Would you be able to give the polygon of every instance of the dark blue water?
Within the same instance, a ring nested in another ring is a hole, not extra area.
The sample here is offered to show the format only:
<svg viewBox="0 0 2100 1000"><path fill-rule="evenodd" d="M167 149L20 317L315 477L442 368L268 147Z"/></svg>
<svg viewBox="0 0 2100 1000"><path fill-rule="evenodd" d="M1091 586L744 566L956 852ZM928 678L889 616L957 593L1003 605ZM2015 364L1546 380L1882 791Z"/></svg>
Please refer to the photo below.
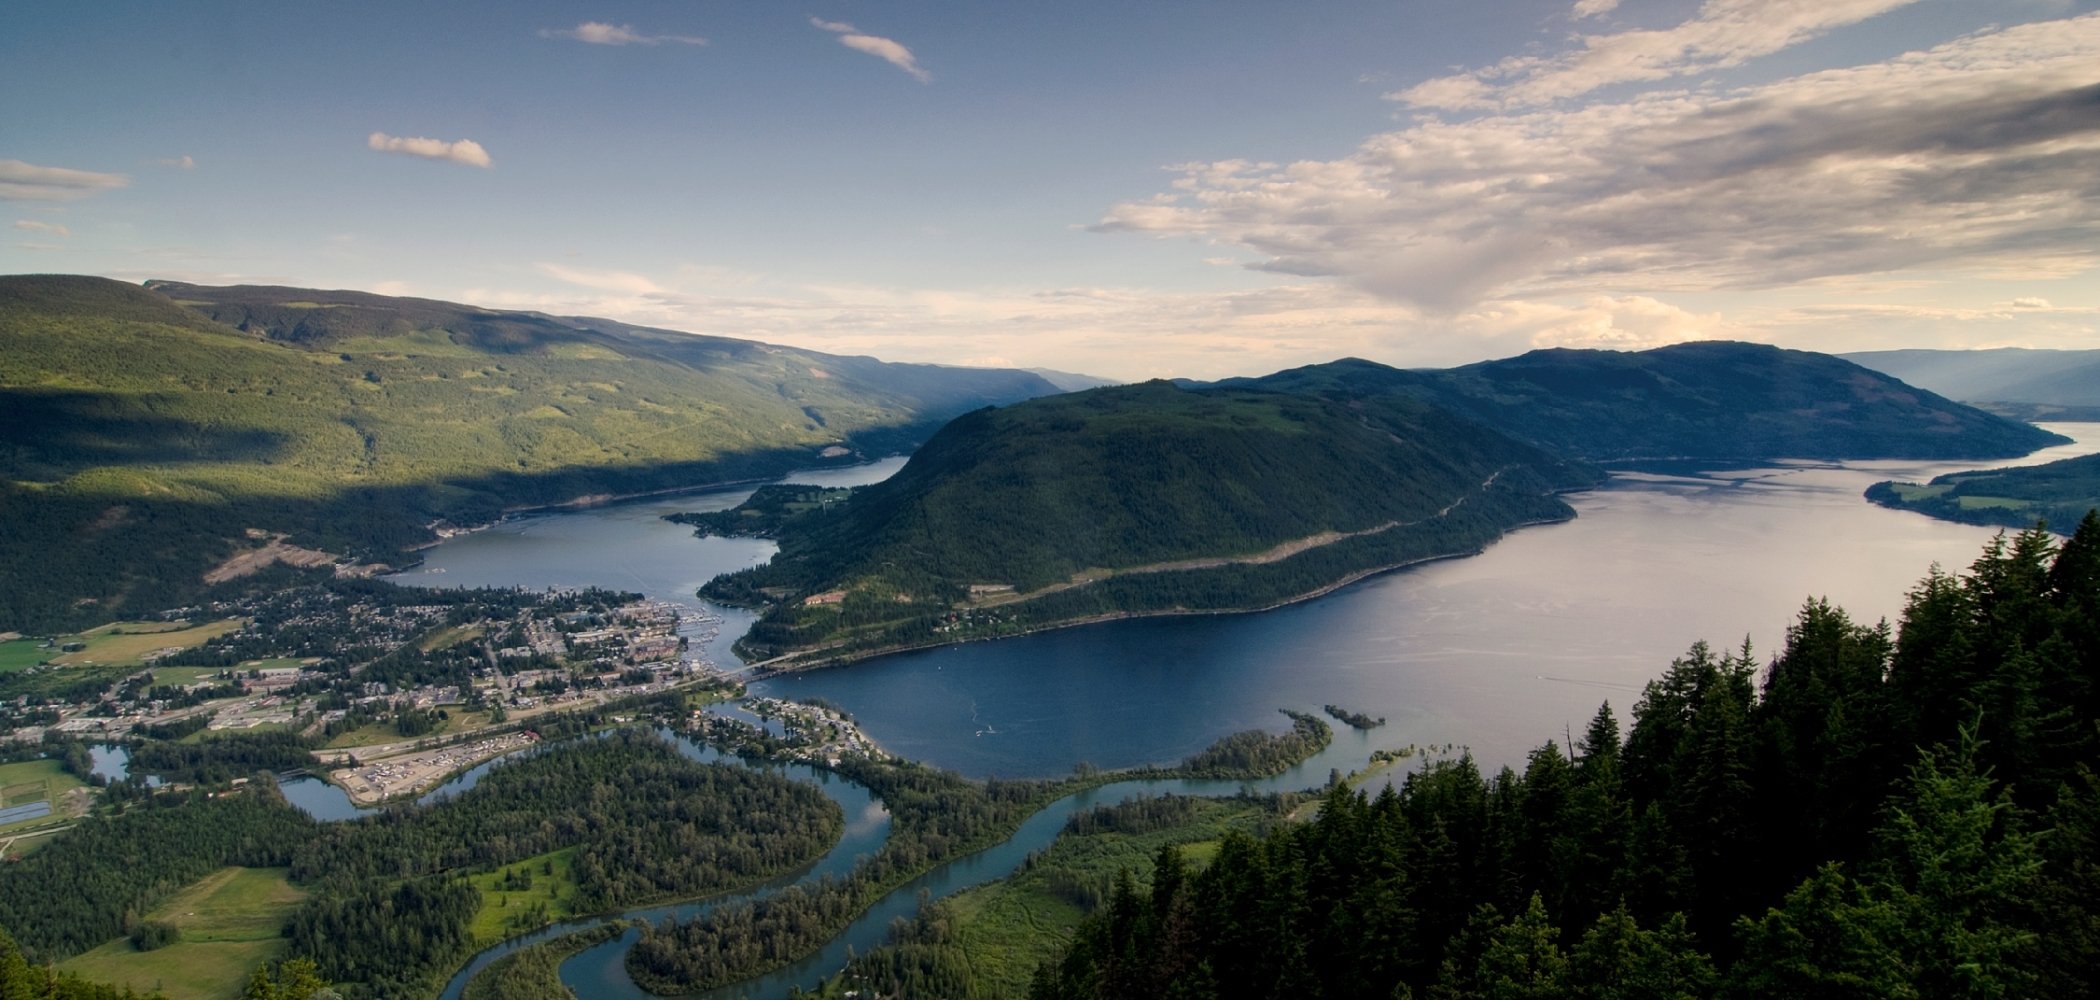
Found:
<svg viewBox="0 0 2100 1000"><path fill-rule="evenodd" d="M1880 478L1922 479L1969 465L1874 462L1837 465L1795 464L1677 476L1621 474L1604 488L1571 497L1577 520L1519 530L1476 557L1427 564L1369 580L1317 600L1258 614L1129 620L907 654L755 684L754 692L794 698L820 696L851 710L866 731L891 751L973 775L1038 776L1068 772L1080 760L1106 768L1175 761L1228 732L1251 727L1283 729L1279 706L1317 713L1328 702L1390 721L1361 739L1366 747L1469 745L1485 766L1520 763L1529 749L1582 728L1607 699L1624 725L1642 686L1698 639L1733 649L1748 636L1763 653L1775 651L1804 600L1826 596L1865 622L1899 615L1905 592L1935 564L1966 568L1994 532L1868 505L1860 492ZM2081 442L2022 459L2027 464L2100 450L2100 424L2051 425Z"/></svg>

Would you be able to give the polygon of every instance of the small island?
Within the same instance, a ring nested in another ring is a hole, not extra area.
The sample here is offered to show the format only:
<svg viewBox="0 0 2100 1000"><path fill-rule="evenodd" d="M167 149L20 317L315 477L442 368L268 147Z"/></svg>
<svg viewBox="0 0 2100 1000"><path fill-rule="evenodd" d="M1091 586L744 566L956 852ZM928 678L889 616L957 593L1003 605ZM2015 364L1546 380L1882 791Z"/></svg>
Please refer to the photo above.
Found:
<svg viewBox="0 0 2100 1000"><path fill-rule="evenodd" d="M1387 720L1383 717L1373 717L1346 709L1333 704L1326 704L1323 709L1328 715L1358 730L1369 730L1384 725Z"/></svg>

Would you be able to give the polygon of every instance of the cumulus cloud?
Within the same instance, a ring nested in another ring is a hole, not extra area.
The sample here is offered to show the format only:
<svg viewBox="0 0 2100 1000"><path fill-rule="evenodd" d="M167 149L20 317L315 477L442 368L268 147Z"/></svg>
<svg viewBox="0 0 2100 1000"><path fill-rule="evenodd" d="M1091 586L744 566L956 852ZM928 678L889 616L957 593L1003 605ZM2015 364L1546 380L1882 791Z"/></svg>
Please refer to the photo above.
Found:
<svg viewBox="0 0 2100 1000"><path fill-rule="evenodd" d="M484 168L492 167L492 160L482 146L473 140L448 141L419 137L397 137L375 131L368 138L368 145L373 150L447 161Z"/></svg>
<svg viewBox="0 0 2100 1000"><path fill-rule="evenodd" d="M188 154L178 157L154 159L152 163L157 166L185 170L194 170L196 165L194 158Z"/></svg>
<svg viewBox="0 0 2100 1000"><path fill-rule="evenodd" d="M819 29L839 35L839 42L849 48L883 59L902 70L923 84L932 82L931 74L919 66L914 55L903 45L891 39L863 33L849 23L832 21L811 17L811 24Z"/></svg>
<svg viewBox="0 0 2100 1000"><path fill-rule="evenodd" d="M18 220L12 224L15 229L45 233L62 237L70 236L70 230L63 225L34 220Z"/></svg>
<svg viewBox="0 0 2100 1000"><path fill-rule="evenodd" d="M2100 265L2100 69L2100 14L1984 32L1876 64L1824 71L1732 91L1655 93L1571 109L1538 109L1449 122L1431 117L1370 139L1344 159L1277 164L1231 160L1180 165L1171 192L1112 207L1093 228L1196 238L1261 253L1260 271L1332 277L1388 299L1448 313L1488 299L1608 291L1642 294L1775 287L1844 276L1962 272L1993 277L2067 275Z"/></svg>
<svg viewBox="0 0 2100 1000"><path fill-rule="evenodd" d="M131 182L126 175L33 165L22 160L0 160L0 200L35 201L71 201L89 197L113 189L127 186Z"/></svg>
<svg viewBox="0 0 2100 1000"><path fill-rule="evenodd" d="M1554 56L1512 56L1491 66L1430 80L1385 96L1414 107L1464 110L1509 109L1540 105L1578 96L1612 84L1659 81L1734 67L1918 0L1706 0L1693 18L1674 27L1577 36L1575 48ZM1580 0L1572 12L1577 19L1604 14L1617 6L1617 0Z"/></svg>
<svg viewBox="0 0 2100 1000"><path fill-rule="evenodd" d="M538 34L544 38L565 38L592 44L618 46L635 44L652 46L664 43L682 44L699 46L709 44L705 37L669 34L647 35L636 32L631 25L617 25L601 22L586 21L567 29L541 29Z"/></svg>

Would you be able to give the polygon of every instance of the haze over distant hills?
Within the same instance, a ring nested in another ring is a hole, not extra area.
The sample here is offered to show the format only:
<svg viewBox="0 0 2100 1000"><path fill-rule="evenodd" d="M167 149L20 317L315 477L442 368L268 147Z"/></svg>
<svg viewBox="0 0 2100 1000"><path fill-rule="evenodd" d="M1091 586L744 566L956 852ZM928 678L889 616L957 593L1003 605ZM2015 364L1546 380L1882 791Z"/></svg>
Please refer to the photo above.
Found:
<svg viewBox="0 0 2100 1000"><path fill-rule="evenodd" d="M776 475L794 468L909 448L957 412L1058 391L1030 372L897 364L621 324L348 292L262 287L215 288L160 281L148 289L90 276L0 276L0 503L0 563L39 571L7 574L0 592L0 629L92 619L171 606L201 590L201 574L236 551L261 545L247 531L290 534L292 542L383 561L431 537L432 523L479 524L512 507Z"/></svg>
<svg viewBox="0 0 2100 1000"><path fill-rule="evenodd" d="M2052 350L2002 348L1983 350L1898 350L1854 353L1840 356L1951 398L1989 405L1993 411L2010 413L2025 419L2100 419L2100 350Z"/></svg>

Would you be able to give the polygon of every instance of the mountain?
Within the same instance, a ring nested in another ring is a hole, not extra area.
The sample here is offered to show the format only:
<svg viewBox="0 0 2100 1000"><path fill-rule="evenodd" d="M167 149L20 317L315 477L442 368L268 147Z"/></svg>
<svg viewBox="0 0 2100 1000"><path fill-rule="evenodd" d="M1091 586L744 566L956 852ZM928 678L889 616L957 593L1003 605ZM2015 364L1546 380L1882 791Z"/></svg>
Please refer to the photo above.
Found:
<svg viewBox="0 0 2100 1000"><path fill-rule="evenodd" d="M1877 483L1865 491L1868 499L1883 506L1912 510L1945 520L2025 529L2042 520L2060 532L2070 532L2088 512L2100 507L2100 455L2087 455L2034 466L1950 473L1921 484L1886 481Z"/></svg>
<svg viewBox="0 0 2100 1000"><path fill-rule="evenodd" d="M140 287L88 276L0 276L0 520L0 628L45 628L172 606L197 594L204 572L280 533L299 545L381 561L433 538L432 527L485 523L510 508L777 475L794 468L907 449L956 413L1057 391L1028 372L902 365L616 323L347 292L249 286L216 288L166 282Z"/></svg>
<svg viewBox="0 0 2100 1000"><path fill-rule="evenodd" d="M1553 492L1591 485L1595 473L1406 397L1295 394L1240 387L1185 388L1156 382L1044 398L963 415L942 429L893 478L776 524L781 552L765 566L716 579L702 593L723 600L770 606L741 647L754 659L792 653L802 660L855 658L890 649L1017 632L1103 616L1260 608L1307 596L1385 567L1476 550L1516 525L1573 516Z"/></svg>
<svg viewBox="0 0 2100 1000"><path fill-rule="evenodd" d="M1095 376L1043 368L1027 368L1026 371L1042 377L1063 391L1072 392L1121 384L1114 380Z"/></svg>
<svg viewBox="0 0 2100 1000"><path fill-rule="evenodd" d="M2100 350L2045 350L2005 348L1984 350L1896 350L1846 354L1841 357L1949 397L1983 405L1996 412L2013 414L2023 419L2100 419Z"/></svg>
<svg viewBox="0 0 2100 1000"><path fill-rule="evenodd" d="M2066 439L1956 402L1832 356L1735 342L1692 342L1636 353L1556 348L1442 371L1402 371L1355 359L1226 383L1298 392L1345 385L1357 392L1408 395L1559 454L1600 462L1680 457L1751 460L1779 457L1838 459L1893 458L1959 459L2018 456Z"/></svg>

